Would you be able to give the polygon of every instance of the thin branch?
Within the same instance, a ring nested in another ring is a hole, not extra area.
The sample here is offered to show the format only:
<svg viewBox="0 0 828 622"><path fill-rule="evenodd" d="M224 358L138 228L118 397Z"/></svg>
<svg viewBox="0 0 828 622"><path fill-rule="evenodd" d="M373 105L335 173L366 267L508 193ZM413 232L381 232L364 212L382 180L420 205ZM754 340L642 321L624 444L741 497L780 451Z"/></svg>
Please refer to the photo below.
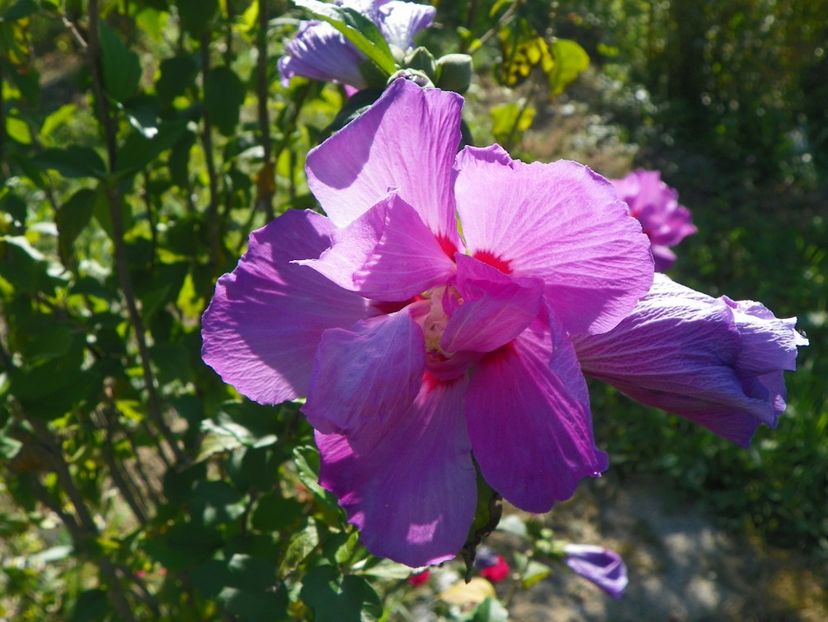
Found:
<svg viewBox="0 0 828 622"><path fill-rule="evenodd" d="M4 58L0 57L0 167L0 171L6 179L10 177L10 168L5 158L6 132L5 105L3 94L3 87L5 78L4 71Z"/></svg>
<svg viewBox="0 0 828 622"><path fill-rule="evenodd" d="M133 482L129 473L118 461L115 455L112 429L104 414L97 418L96 427L89 431L93 433L95 429L103 429L106 439L102 446L104 457L109 469L113 481L139 523L144 526L147 521L147 514L143 497L137 485Z"/></svg>
<svg viewBox="0 0 828 622"><path fill-rule="evenodd" d="M525 0L516 0L501 16L494 25L479 38L477 47L469 52L467 52L470 56L474 56L488 41L493 36L514 17L520 7L524 4Z"/></svg>
<svg viewBox="0 0 828 622"><path fill-rule="evenodd" d="M267 30L269 18L269 5L267 0L259 0L259 19L257 37L257 61L256 74L257 80L258 120L263 150L263 164L257 179L257 209L264 212L268 221L272 220L275 216L273 207L274 183L275 172L272 160L272 146L268 103L269 97L268 86L268 53Z"/></svg>
<svg viewBox="0 0 828 622"><path fill-rule="evenodd" d="M91 513L72 478L59 445L42 422L34 418L28 419L36 433L38 440L48 452L52 462L52 466L62 490L67 494L75 511L78 521L59 508L60 504L50 498L47 492L38 481L35 490L41 501L58 514L71 533L76 547L88 551L89 543L94 542L99 532ZM115 566L106 555L92 555L90 556L110 583L109 595L120 618L128 622L136 622L135 617L116 573Z"/></svg>
<svg viewBox="0 0 828 622"><path fill-rule="evenodd" d="M177 460L183 461L183 454L174 435L164 420L148 349L145 329L138 308L134 291L128 269L128 263L123 236L123 216L122 199L116 187L109 182L104 182L112 224L116 268L122 292L126 301L129 319L135 334L145 384L149 400L149 413L155 425L170 446ZM104 91L98 39L99 15L98 0L88 0L89 27L87 46L87 53L93 79L92 84L98 119L103 126L110 172L115 170L117 159L117 133Z"/></svg>
<svg viewBox="0 0 828 622"><path fill-rule="evenodd" d="M148 222L150 229L151 245L150 264L150 268L154 269L158 245L157 224L155 216L151 193L149 188L150 184L150 177L148 172L144 171L142 176L143 178L143 196Z"/></svg>
<svg viewBox="0 0 828 622"><path fill-rule="evenodd" d="M218 180L213 152L211 119L205 103L203 113L202 144L209 182L209 197L207 223L209 242L209 251L211 263L215 269L219 266L221 257L220 241L219 236L220 232L218 208ZM210 35L205 32L202 36L200 42L200 51L202 78L202 85L205 81L210 68Z"/></svg>
<svg viewBox="0 0 828 622"><path fill-rule="evenodd" d="M235 17L234 10L234 6L232 0L228 0L226 3L227 16L225 24L225 48L223 52L224 63L228 66L232 63L233 57L233 21Z"/></svg>

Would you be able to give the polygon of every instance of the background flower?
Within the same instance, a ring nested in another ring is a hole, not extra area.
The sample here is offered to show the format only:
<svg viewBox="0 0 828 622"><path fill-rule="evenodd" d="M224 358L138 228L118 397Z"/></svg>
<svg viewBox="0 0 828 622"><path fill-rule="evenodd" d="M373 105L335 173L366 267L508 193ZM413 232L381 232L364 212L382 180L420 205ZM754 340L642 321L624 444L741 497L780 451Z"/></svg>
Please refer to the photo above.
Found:
<svg viewBox="0 0 828 622"><path fill-rule="evenodd" d="M285 54L278 63L282 84L287 86L292 76L302 76L321 81L335 81L360 89L369 85L362 71L362 67L367 58L359 51L338 31L328 23L313 20L302 22L295 36L285 47ZM398 0L337 0L337 5L355 10L369 18L378 28L396 57L400 57L411 48L414 35L431 24L436 10L431 6Z"/></svg>
<svg viewBox="0 0 828 622"><path fill-rule="evenodd" d="M661 172L639 169L618 180L612 180L620 198L628 204L631 214L641 222L644 231L652 241L652 249L656 271L664 271L670 268L675 261L676 257L669 247L675 246L688 236L696 233L697 228L692 224L690 210L678 204L678 192L661 180Z"/></svg>
<svg viewBox="0 0 828 622"><path fill-rule="evenodd" d="M628 583L627 568L621 556L614 551L599 546L578 544L568 544L564 546L565 562L573 572L590 581L615 598L621 598Z"/></svg>

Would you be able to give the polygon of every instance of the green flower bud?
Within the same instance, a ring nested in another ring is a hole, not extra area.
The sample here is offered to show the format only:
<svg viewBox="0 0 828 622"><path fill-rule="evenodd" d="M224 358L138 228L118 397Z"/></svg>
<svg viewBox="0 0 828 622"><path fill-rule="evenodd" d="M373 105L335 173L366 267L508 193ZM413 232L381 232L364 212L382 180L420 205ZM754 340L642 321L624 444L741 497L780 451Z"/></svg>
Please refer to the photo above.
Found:
<svg viewBox="0 0 828 622"><path fill-rule="evenodd" d="M464 54L449 54L442 57L436 61L437 73L437 86L442 89L454 91L462 94L467 90L471 82L473 69L471 56Z"/></svg>
<svg viewBox="0 0 828 622"><path fill-rule="evenodd" d="M420 71L426 74L433 82L436 76L436 66L434 57L427 49L421 46L409 52L404 59L404 67Z"/></svg>

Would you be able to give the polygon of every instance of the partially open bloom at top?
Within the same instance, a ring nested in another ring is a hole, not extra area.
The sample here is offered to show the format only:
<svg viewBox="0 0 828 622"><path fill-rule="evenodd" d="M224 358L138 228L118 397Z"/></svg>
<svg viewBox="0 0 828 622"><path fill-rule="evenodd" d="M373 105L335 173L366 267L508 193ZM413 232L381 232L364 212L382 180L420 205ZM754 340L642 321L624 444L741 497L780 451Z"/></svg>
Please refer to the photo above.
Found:
<svg viewBox="0 0 828 622"><path fill-rule="evenodd" d="M775 428L779 414L784 412L786 395L783 372L795 370L797 348L808 343L795 329L796 318L778 319L762 304L751 301L734 301L727 297L713 298L676 283L664 275L657 274L651 291L615 329L601 335L575 337L576 350L584 373L609 383L637 401L680 415L740 445L747 446L756 429L762 423Z"/></svg>
<svg viewBox="0 0 828 622"><path fill-rule="evenodd" d="M573 544L564 545L565 562L571 570L590 581L615 598L621 598L628 583L627 568L621 556L614 551L595 545Z"/></svg>
<svg viewBox="0 0 828 622"><path fill-rule="evenodd" d="M656 271L664 271L670 268L676 260L676 255L668 248L676 245L689 235L696 233L697 229L692 223L690 211L678 203L678 192L661 180L660 171L636 170L622 179L612 180L620 198L628 204L631 214L641 222L644 231L651 240Z"/></svg>
<svg viewBox="0 0 828 622"><path fill-rule="evenodd" d="M249 250L232 273L221 278L203 321L203 359L245 396L262 403L274 403L308 394L303 411L314 428L321 457L320 483L335 494L371 552L416 567L451 559L462 546L473 518L476 500L475 459L486 482L511 503L530 512L547 512L554 502L571 497L580 478L597 475L607 467L606 455L595 447L586 385L569 336L599 334L615 327L649 289L654 274L648 240L606 180L578 163L526 164L511 159L501 147L466 148L459 152L461 96L397 79L367 111L307 155L308 184L329 217L310 212L289 212L251 235Z"/></svg>
<svg viewBox="0 0 828 622"><path fill-rule="evenodd" d="M283 85L287 86L292 76L302 76L321 81L334 81L360 89L368 85L361 69L367 58L330 24L318 21L302 21L295 37L285 47L286 54L280 59L278 65ZM431 24L436 10L431 6L398 0L337 0L337 5L353 9L369 18L377 27L395 54L399 56L411 48L414 35Z"/></svg>

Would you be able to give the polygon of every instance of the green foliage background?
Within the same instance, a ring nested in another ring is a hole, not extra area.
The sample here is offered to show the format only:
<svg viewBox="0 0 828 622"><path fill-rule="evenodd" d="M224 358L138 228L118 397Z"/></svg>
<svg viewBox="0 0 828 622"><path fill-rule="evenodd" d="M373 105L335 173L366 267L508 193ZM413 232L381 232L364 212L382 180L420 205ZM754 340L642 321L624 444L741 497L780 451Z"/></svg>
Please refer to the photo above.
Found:
<svg viewBox="0 0 828 622"><path fill-rule="evenodd" d="M280 0L65 0L4 0L0 2L0 341L1 615L21 620L371 620L405 609L405 569L368 556L331 497L317 486L311 432L294 403L266 409L243 399L200 362L199 319L219 275L233 268L251 231L288 209L314 207L303 178L304 154L322 138L346 102L339 87L300 80L280 86L275 65L302 12ZM782 316L797 315L811 342L789 383L790 408L776 432L761 430L751 451L742 451L673 417L645 410L604 389L594 391L596 426L611 454L618 485L632 472L656 472L709 501L719 515L770 540L821 555L828 549L828 456L824 350L828 312L826 221L828 3L733 0L721 3L566 0L556 3L468 0L438 3L438 24L422 40L435 53L466 51L475 58L479 94L499 82L513 88L514 98L481 115L470 105L466 120L473 136L490 136L531 159L522 137L556 109L549 103L584 67L579 42L593 60L587 82L573 84L560 101L583 99L637 146L641 164L660 167L693 212L700 233L680 246L677 278L709 293L761 300Z"/></svg>

